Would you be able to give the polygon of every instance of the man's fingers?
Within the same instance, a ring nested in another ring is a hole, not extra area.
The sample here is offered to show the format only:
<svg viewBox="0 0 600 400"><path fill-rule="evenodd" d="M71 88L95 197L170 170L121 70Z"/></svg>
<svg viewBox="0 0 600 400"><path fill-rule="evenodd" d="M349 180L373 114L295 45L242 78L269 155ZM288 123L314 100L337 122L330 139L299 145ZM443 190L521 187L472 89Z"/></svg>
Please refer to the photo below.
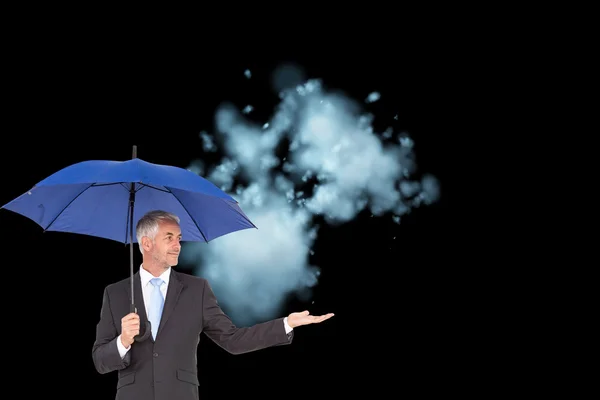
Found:
<svg viewBox="0 0 600 400"><path fill-rule="evenodd" d="M139 335L140 329L140 319L138 314L134 313L129 313L122 318L122 330L123 334L128 341L132 340L135 336Z"/></svg>
<svg viewBox="0 0 600 400"><path fill-rule="evenodd" d="M138 319L139 319L139 315L135 313L129 313L123 317L123 320Z"/></svg>
<svg viewBox="0 0 600 400"><path fill-rule="evenodd" d="M311 322L313 323L317 323L321 322L330 318L335 315L333 313L329 313L324 315L318 316L313 316Z"/></svg>

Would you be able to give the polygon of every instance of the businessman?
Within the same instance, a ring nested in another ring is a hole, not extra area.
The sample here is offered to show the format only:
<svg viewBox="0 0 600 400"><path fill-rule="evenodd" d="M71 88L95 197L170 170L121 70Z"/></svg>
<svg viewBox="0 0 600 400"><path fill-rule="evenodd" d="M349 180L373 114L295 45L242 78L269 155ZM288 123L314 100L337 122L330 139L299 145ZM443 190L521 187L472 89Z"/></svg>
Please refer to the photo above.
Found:
<svg viewBox="0 0 600 400"><path fill-rule="evenodd" d="M312 316L307 311L292 313L288 316L242 328L236 327L231 320L221 309L208 281L202 278L175 271L172 267L178 264L182 236L178 216L161 210L147 212L136 225L136 236L143 259L139 270L134 276L135 313L130 313L131 287L129 278L107 286L104 291L100 317L92 350L93 363L100 374L118 371L118 380L115 399L120 400L197 400L199 396L199 382L196 361L197 349L202 331L221 348L233 354L240 354L275 346L291 344L295 328L304 325L322 322L332 317L332 313L320 316Z"/></svg>

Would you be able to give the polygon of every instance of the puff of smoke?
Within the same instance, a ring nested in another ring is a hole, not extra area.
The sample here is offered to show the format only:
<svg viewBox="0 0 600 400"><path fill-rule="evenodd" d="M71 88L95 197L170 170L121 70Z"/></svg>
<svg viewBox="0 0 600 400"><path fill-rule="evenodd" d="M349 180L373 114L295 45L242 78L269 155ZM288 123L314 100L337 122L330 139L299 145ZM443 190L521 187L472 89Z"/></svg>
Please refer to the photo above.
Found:
<svg viewBox="0 0 600 400"><path fill-rule="evenodd" d="M395 137L389 130L379 135L372 127L373 116L364 112L359 103L340 94L326 91L320 80L309 80L303 84L281 91L279 104L268 122L251 121L251 106L239 111L233 104L222 104L215 116L217 134L214 139L203 131L204 151L215 151L216 142L222 143L224 157L221 163L208 171L207 178L225 190L231 192L258 229L242 231L222 237L208 244L185 244L182 262L197 265L197 273L208 278L221 301L235 322L245 326L277 316L288 296L295 293L308 297L321 272L320 268L310 264L311 248L317 238L318 228L313 217L319 214L328 224L340 224L351 220L367 208L374 215L390 214L395 221L414 207L435 202L440 196L439 183L433 175L424 175L419 179L411 178L416 169L412 139L404 133ZM205 167L197 160L189 168L203 175ZM284 154L280 154L282 144L289 144ZM369 96L367 102L376 101L380 97Z"/></svg>

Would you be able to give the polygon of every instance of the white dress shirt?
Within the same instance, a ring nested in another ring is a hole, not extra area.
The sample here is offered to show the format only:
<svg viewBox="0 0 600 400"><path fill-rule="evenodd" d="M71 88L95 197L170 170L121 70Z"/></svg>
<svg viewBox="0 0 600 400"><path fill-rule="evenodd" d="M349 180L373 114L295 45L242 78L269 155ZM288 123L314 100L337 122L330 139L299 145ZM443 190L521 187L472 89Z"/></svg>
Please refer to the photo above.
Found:
<svg viewBox="0 0 600 400"><path fill-rule="evenodd" d="M144 269L142 264L139 269L143 297L146 313L148 316L148 307L151 291L154 289L150 281L151 279L156 278L150 273ZM166 302L167 289L169 285L169 281L171 270L171 268L169 268L158 277L165 282L159 287ZM125 349L121 341L121 335L119 335L117 339L117 345L120 356L123 358L131 347L131 345ZM287 316L284 319L284 325L286 333L287 335L293 330L287 323Z"/></svg>

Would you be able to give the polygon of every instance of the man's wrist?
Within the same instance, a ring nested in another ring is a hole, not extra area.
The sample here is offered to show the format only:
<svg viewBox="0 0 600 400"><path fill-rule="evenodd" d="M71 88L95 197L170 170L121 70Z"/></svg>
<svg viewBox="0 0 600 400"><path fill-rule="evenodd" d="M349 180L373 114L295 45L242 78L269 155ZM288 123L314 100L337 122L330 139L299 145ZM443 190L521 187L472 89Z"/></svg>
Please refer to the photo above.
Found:
<svg viewBox="0 0 600 400"><path fill-rule="evenodd" d="M287 317L285 317L283 321L286 329L286 333L289 333L292 329L293 331L294 326L292 326L289 322L289 318Z"/></svg>
<svg viewBox="0 0 600 400"><path fill-rule="evenodd" d="M124 338L121 334L120 339L121 343L125 349L129 349L129 348L131 344L132 343L127 343L124 339Z"/></svg>

